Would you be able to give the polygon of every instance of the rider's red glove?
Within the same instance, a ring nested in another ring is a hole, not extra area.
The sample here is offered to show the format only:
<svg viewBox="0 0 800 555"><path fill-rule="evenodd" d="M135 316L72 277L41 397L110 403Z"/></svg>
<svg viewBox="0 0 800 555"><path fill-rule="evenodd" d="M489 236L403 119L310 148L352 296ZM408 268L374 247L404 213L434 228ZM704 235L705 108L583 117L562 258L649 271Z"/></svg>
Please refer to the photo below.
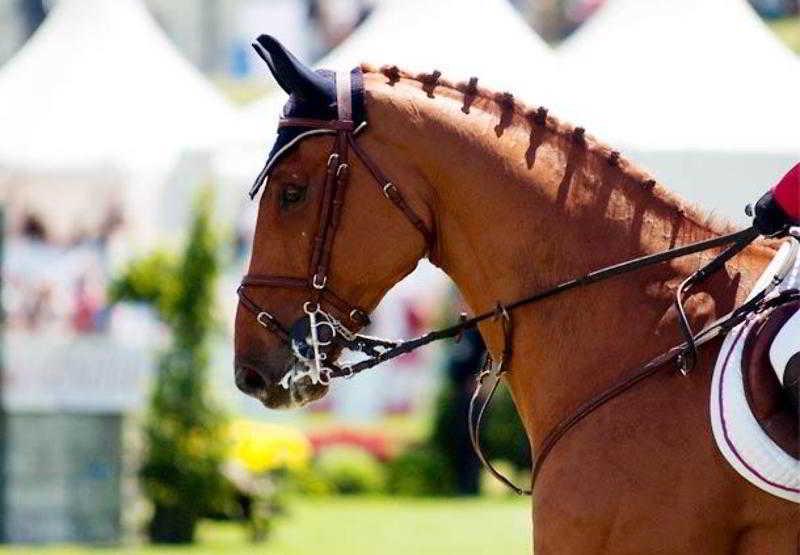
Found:
<svg viewBox="0 0 800 555"><path fill-rule="evenodd" d="M761 197L755 207L754 227L763 235L773 235L790 226L800 225L800 163L797 163L771 190Z"/></svg>

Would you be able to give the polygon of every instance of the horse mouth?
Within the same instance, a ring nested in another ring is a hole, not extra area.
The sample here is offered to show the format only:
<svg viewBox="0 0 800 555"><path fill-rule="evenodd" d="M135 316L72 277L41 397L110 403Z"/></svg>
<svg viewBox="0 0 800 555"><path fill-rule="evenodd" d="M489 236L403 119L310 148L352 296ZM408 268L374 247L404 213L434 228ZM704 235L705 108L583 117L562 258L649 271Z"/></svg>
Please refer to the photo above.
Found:
<svg viewBox="0 0 800 555"><path fill-rule="evenodd" d="M280 379L265 379L264 375L253 366L249 364L237 363L235 373L235 381L238 388L244 393L258 400L265 408L278 410L300 408L323 397L328 392L328 386L318 382L314 382L309 376L297 375L307 367L299 360L292 357Z"/></svg>
<svg viewBox="0 0 800 555"><path fill-rule="evenodd" d="M304 406L323 397L328 391L329 385L313 381L309 375L304 375L300 377L295 377L299 372L307 370L306 364L302 361L294 357L284 377L280 382L279 387L288 393L288 398L289 402L283 406L277 407L270 406L266 400L261 399L262 404L270 408L299 408Z"/></svg>

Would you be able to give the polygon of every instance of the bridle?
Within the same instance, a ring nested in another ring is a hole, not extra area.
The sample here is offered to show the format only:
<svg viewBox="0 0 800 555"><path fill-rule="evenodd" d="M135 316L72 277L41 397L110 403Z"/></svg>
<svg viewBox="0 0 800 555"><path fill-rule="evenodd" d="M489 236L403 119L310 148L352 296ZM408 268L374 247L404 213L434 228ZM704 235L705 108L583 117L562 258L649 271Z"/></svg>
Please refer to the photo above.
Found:
<svg viewBox="0 0 800 555"><path fill-rule="evenodd" d="M519 494L530 494L544 462L555 445L570 429L607 402L668 367L667 362L676 362L684 376L695 366L699 347L724 334L751 315L800 298L800 291L793 289L770 295L790 269L786 265L769 286L744 304L695 333L684 311L684 298L691 289L724 267L726 263L760 235L752 227L726 235L626 261L568 280L509 303L498 302L495 308L468 318L464 313L457 324L406 341L391 341L358 334L370 322L365 310L351 304L334 293L328 283L332 247L340 218L350 172L348 157L350 150L364 164L384 194L404 215L425 239L429 252L433 252L434 235L406 201L394 183L386 177L357 142L356 137L367 123L356 126L351 119L350 73L338 72L336 76L337 120L283 117L278 126L308 128L310 134L335 133L334 145L328 160L313 251L306 278L247 274L238 289L240 304L254 315L259 324L291 348L308 369L302 372L292 369L280 383L288 389L290 380L308 378L314 383L328 384L332 378L349 377L396 357L438 340L460 337L464 331L487 321L500 322L503 341L501 355L495 365L489 355L477 381L470 405L468 426L473 447L480 460L494 476ZM481 421L504 374L508 372L513 352L513 311L536 302L643 268L725 245L731 245L677 287L675 305L684 342L659 354L591 398L553 428L545 437L535 454L530 490L517 487L488 461L480 446ZM253 301L245 291L252 287L287 288L307 291L309 299L302 304L306 318L290 328L283 324L270 312ZM364 353L368 358L347 366L339 366L326 360L335 339L340 346ZM269 162L259 175L251 192L251 198L268 178ZM488 393L480 400L484 383L489 376L494 377Z"/></svg>
<svg viewBox="0 0 800 555"><path fill-rule="evenodd" d="M307 375L313 383L327 384L333 375L333 367L324 364L328 354L327 349L334 347L334 339L341 346L373 356L398 344L357 333L371 322L364 308L355 306L333 292L328 283L332 249L340 218L350 174L349 155L351 151L368 170L386 198L394 204L424 239L430 251L433 245L434 236L425 223L410 206L398 189L383 173L356 141L356 135L365 127L366 121L357 127L352 120L351 77L350 72L336 72L337 119L332 121L307 118L282 118L278 128L291 127L310 129L313 134L327 133L335 135L333 147L328 159L318 220L318 230L313 242L313 251L306 277L293 277L249 274L244 277L238 289L240 304L253 314L259 324L293 349L298 358L308 363L308 371L292 377L297 380ZM306 326L291 328L281 323L273 313L257 304L247 293L247 288L262 287L304 290L309 296L302 306L308 322ZM257 178L250 197L255 195L268 176L269 164Z"/></svg>

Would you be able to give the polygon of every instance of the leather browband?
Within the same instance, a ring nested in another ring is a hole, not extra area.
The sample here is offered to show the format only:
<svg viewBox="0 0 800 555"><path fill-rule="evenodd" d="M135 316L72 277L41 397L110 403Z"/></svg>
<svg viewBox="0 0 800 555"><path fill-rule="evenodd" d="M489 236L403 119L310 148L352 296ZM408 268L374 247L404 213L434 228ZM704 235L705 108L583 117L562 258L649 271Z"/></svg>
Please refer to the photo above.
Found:
<svg viewBox="0 0 800 555"><path fill-rule="evenodd" d="M318 129L329 129L335 131L352 131L356 128L354 122L347 120L321 120L309 118L282 118L278 124L278 128L289 127L296 127Z"/></svg>

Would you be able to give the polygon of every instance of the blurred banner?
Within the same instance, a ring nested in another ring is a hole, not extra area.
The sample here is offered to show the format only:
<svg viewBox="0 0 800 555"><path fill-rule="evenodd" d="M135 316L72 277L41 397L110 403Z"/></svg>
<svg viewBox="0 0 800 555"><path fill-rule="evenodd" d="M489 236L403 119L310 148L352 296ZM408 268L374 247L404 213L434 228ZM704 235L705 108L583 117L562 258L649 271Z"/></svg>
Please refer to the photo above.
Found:
<svg viewBox="0 0 800 555"><path fill-rule="evenodd" d="M96 412L126 412L140 408L144 400L147 382L153 368L154 356L151 349L138 348L103 335L69 337L62 334L46 334L11 331L6 335L6 367L2 375L2 403L7 411L74 411L83 413Z"/></svg>

